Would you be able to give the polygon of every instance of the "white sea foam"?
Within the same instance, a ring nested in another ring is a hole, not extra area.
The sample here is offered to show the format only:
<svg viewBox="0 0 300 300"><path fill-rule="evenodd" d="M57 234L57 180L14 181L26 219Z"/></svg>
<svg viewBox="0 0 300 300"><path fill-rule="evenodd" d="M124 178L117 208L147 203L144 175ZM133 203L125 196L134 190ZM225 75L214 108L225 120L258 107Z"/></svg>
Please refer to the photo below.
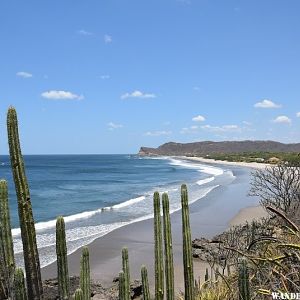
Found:
<svg viewBox="0 0 300 300"><path fill-rule="evenodd" d="M222 175L224 171L223 170L223 169L217 167L207 166L202 164L189 162L187 161L171 158L170 159L170 164L173 165L179 166L192 169L196 169L200 172L215 176Z"/></svg>
<svg viewBox="0 0 300 300"><path fill-rule="evenodd" d="M130 205L140 202L144 200L145 200L145 196L139 196L141 197L134 198L124 202L112 206L113 209L117 209L129 206Z"/></svg>
<svg viewBox="0 0 300 300"><path fill-rule="evenodd" d="M70 223L76 221L90 218L104 211L107 211L113 209L117 209L125 207L141 201L145 199L144 195L139 197L135 198L134 198L113 206L111 207L105 207L97 209L93 211L88 211L68 216L64 217L65 224L66 223ZM49 221L36 223L35 228L37 232L56 227L56 220L51 220ZM18 236L22 233L21 232L20 228L16 228L12 229L12 236Z"/></svg>
<svg viewBox="0 0 300 300"><path fill-rule="evenodd" d="M215 178L213 175L213 177L209 177L204 179L198 180L197 183L199 185L203 185L207 183L211 182L216 179Z"/></svg>

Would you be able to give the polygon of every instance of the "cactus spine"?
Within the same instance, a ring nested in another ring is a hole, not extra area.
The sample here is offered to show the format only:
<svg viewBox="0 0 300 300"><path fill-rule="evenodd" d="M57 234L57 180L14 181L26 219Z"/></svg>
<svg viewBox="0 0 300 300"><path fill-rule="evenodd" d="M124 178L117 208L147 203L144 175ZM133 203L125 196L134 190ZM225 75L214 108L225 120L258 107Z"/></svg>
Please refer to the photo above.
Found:
<svg viewBox="0 0 300 300"><path fill-rule="evenodd" d="M83 296L82 300L90 300L91 296L90 287L90 272L89 255L89 251L87 247L83 247L81 259L80 264L80 289L82 290Z"/></svg>
<svg viewBox="0 0 300 300"><path fill-rule="evenodd" d="M193 270L192 249L191 232L190 228L189 213L188 198L187 187L183 184L181 187L181 195L182 217L182 224L183 246L183 255L184 273L185 295L185 300L194 300L194 279Z"/></svg>
<svg viewBox="0 0 300 300"><path fill-rule="evenodd" d="M69 291L69 284L70 286L69 279L68 269L67 252L66 240L65 229L65 225L63 217L59 217L57 218L56 227L56 245L57 263L58 283L59 299L61 300L65 300L69 299L70 294Z"/></svg>
<svg viewBox="0 0 300 300"><path fill-rule="evenodd" d="M160 203L160 197L158 192L155 192L154 195L153 199L154 205L154 233L155 243L154 247L155 255L155 299L158 300L162 300L164 297L164 282L163 259L162 236L161 224Z"/></svg>
<svg viewBox="0 0 300 300"><path fill-rule="evenodd" d="M1 235L1 252L3 267L2 273L4 277L5 285L4 289L6 289L9 297L13 298L13 285L15 266L14 252L13 245L13 241L11 232L10 217L8 198L8 193L7 182L4 180L0 180L0 213Z"/></svg>
<svg viewBox="0 0 300 300"><path fill-rule="evenodd" d="M166 289L166 299L169 300L174 300L175 298L174 283L174 274L173 257L172 240L171 225L169 209L169 200L168 195L167 193L163 193L162 197L163 211L163 226L164 236L165 258L165 267Z"/></svg>
<svg viewBox="0 0 300 300"><path fill-rule="evenodd" d="M129 261L128 250L125 246L122 250L122 267L124 275L124 286L125 300L129 300L131 299L130 282L130 278Z"/></svg>
<svg viewBox="0 0 300 300"><path fill-rule="evenodd" d="M238 264L238 276L239 296L239 300L249 300L251 299L250 295L249 278L249 274L248 270L247 261L245 258L240 258Z"/></svg>
<svg viewBox="0 0 300 300"><path fill-rule="evenodd" d="M34 300L38 300L43 299L43 290L40 269L40 264L36 240L36 235L30 198L30 194L25 172L25 168L20 146L17 117L16 110L10 106L7 116L7 123L9 150L13 175L16 191L18 202L18 207L23 248L25 268L26 272L27 290L29 299Z"/></svg>
<svg viewBox="0 0 300 300"><path fill-rule="evenodd" d="M15 271L14 276L14 300L27 300L26 290L25 285L24 274L22 269L21 268L17 268Z"/></svg>
<svg viewBox="0 0 300 300"><path fill-rule="evenodd" d="M77 300L84 300L83 296L83 292L80 288L75 291L74 299Z"/></svg>
<svg viewBox="0 0 300 300"><path fill-rule="evenodd" d="M126 300L125 283L125 276L123 271L122 270L119 274L119 300Z"/></svg>
<svg viewBox="0 0 300 300"><path fill-rule="evenodd" d="M143 265L141 269L142 286L143 290L143 300L150 300L150 293L149 288L148 275L146 266Z"/></svg>

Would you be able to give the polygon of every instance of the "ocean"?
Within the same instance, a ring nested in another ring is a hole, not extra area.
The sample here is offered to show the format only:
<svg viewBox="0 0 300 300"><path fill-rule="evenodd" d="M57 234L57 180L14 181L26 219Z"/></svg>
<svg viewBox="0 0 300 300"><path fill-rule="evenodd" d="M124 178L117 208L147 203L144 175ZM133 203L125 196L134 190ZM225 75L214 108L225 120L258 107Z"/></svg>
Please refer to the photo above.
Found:
<svg viewBox="0 0 300 300"><path fill-rule="evenodd" d="M28 178L36 227L39 252L42 267L49 265L56 260L55 249L55 225L57 216L65 216L68 252L72 253L81 247L114 230L127 224L151 218L153 214L152 199L154 191L165 192L169 193L171 213L180 209L180 184L187 183L190 203L203 199L213 190L224 184L230 184L235 178L231 170L222 168L204 165L183 159L168 157L140 157L136 155L24 155L27 178ZM9 187L9 196L12 228L17 265L23 266L22 255L22 249L17 208L17 203L10 165L9 156L0 156L0 178L8 179Z"/></svg>

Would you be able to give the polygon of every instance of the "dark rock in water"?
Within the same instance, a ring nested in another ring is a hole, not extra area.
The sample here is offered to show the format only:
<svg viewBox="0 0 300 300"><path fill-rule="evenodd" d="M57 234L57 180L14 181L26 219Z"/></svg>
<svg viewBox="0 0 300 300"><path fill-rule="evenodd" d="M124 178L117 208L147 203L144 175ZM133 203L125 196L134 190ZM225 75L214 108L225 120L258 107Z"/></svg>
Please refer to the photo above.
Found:
<svg viewBox="0 0 300 300"><path fill-rule="evenodd" d="M111 286L107 288L102 286L99 281L91 281L91 299L96 300L119 300L118 292L119 293L118 281L115 277ZM48 279L43 282L44 294L44 300L55 300L59 299L58 294L58 283L57 279ZM142 299L142 285L140 281L136 280L131 283L131 299ZM70 279L70 290L72 296L79 286L79 276L71 276Z"/></svg>

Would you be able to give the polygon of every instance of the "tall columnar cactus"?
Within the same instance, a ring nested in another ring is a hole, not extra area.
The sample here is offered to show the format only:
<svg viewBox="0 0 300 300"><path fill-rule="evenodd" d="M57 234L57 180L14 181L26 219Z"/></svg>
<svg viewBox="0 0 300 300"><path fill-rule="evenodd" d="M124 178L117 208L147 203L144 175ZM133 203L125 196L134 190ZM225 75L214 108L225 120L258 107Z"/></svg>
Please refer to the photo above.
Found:
<svg viewBox="0 0 300 300"><path fill-rule="evenodd" d="M182 224L183 246L183 255L184 273L185 295L185 300L194 300L194 284L193 265L192 248L191 233L189 215L188 194L186 185L183 184L181 187L181 195L182 217Z"/></svg>
<svg viewBox="0 0 300 300"><path fill-rule="evenodd" d="M122 268L124 275L124 284L125 300L129 300L131 299L130 282L130 276L129 261L128 250L125 246L122 250Z"/></svg>
<svg viewBox="0 0 300 300"><path fill-rule="evenodd" d="M17 268L15 271L14 276L14 300L27 300L26 290L25 285L24 274L22 269L21 268Z"/></svg>
<svg viewBox="0 0 300 300"><path fill-rule="evenodd" d="M84 300L83 293L83 292L80 288L75 291L74 300Z"/></svg>
<svg viewBox="0 0 300 300"><path fill-rule="evenodd" d="M162 235L161 221L160 206L160 196L158 192L155 192L154 195L153 199L154 205L154 235L155 243L154 247L155 257L155 299L158 300L162 300L164 297L164 279L163 262L163 258Z"/></svg>
<svg viewBox="0 0 300 300"><path fill-rule="evenodd" d="M30 194L27 179L25 173L25 168L20 146L17 117L16 110L10 106L7 116L7 123L9 150L13 175L16 191L18 202L18 209L20 222L21 234L23 246L24 259L26 275L28 298L31 300L38 300L43 299L43 291L40 268L40 264L36 240L36 235L30 198Z"/></svg>
<svg viewBox="0 0 300 300"><path fill-rule="evenodd" d="M250 294L249 273L246 258L240 258L238 262L238 276L239 296L239 300L249 300L251 299Z"/></svg>
<svg viewBox="0 0 300 300"><path fill-rule="evenodd" d="M169 200L168 195L167 193L163 193L162 197L163 211L163 226L164 236L165 258L165 267L166 289L166 299L169 300L174 300L175 298L174 283L174 272L173 259L172 238L171 225L169 207Z"/></svg>
<svg viewBox="0 0 300 300"><path fill-rule="evenodd" d="M69 281L68 266L67 253L66 238L65 229L65 225L63 217L59 217L57 218L56 227L56 243L57 265L58 281L59 299L62 300L68 300L70 295L69 290L70 283Z"/></svg>
<svg viewBox="0 0 300 300"><path fill-rule="evenodd" d="M143 290L143 300L150 300L150 293L149 288L148 275L146 266L143 265L141 269L142 286Z"/></svg>
<svg viewBox="0 0 300 300"><path fill-rule="evenodd" d="M90 270L89 255L89 251L87 247L83 247L80 264L80 289L82 290L83 294L83 300L89 300L91 299L90 282Z"/></svg>
<svg viewBox="0 0 300 300"><path fill-rule="evenodd" d="M119 274L119 300L124 300L128 299L126 297L127 295L125 289L126 291L125 286L125 276L123 271L122 270Z"/></svg>
<svg viewBox="0 0 300 300"><path fill-rule="evenodd" d="M15 263L13 245L13 241L11 231L10 216L8 198L8 193L7 182L4 180L0 180L0 213L1 235L1 257L2 255L1 263L3 263L2 268L2 273L5 279L5 289L7 289L7 293L9 297L13 298L13 279L14 277Z"/></svg>

